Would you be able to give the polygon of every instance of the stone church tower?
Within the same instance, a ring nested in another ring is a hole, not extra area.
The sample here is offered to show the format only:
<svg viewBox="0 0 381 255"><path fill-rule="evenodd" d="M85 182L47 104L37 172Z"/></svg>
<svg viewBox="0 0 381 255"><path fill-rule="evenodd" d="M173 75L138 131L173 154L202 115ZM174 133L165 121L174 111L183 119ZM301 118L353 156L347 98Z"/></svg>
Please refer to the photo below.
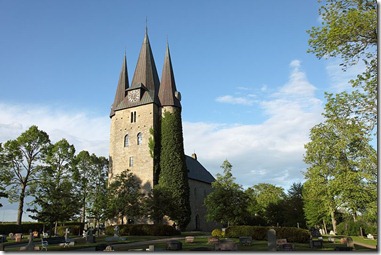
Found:
<svg viewBox="0 0 381 255"><path fill-rule="evenodd" d="M131 85L129 87L126 56L124 58L114 101L111 108L110 119L111 117L110 142L110 179L125 170L128 169L142 181L143 186L147 191L151 190L154 185L157 181L154 174L154 160L151 156L149 146L148 146L151 135L150 130L159 128L160 108L160 104L158 95L159 91L159 80L152 52L149 41L148 35L146 32L143 42Z"/></svg>
<svg viewBox="0 0 381 255"><path fill-rule="evenodd" d="M116 92L110 115L111 122L110 135L110 158L109 179L127 169L142 181L142 188L148 192L157 184L159 176L155 171L159 163L157 157L152 157L152 152L149 145L150 141L154 141L156 145L161 145L153 130L160 130L161 115L166 111L172 112L177 109L181 111L181 96L176 87L169 49L167 44L166 52L162 71L161 82L159 80L148 36L146 31L131 84L128 76L126 55L124 57ZM202 202L211 189L211 184L215 179L197 160L196 154L191 157L185 156L188 173L188 180L190 191L190 198L192 215L187 230L210 230L216 225L205 221L206 210Z"/></svg>

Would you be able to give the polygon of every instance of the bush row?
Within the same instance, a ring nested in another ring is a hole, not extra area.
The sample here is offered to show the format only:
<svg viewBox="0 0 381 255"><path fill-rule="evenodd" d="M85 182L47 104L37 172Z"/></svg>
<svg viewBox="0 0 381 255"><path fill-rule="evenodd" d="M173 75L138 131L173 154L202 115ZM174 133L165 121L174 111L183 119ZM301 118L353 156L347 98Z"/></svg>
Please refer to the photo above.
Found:
<svg viewBox="0 0 381 255"><path fill-rule="evenodd" d="M6 223L4 224L0 224L0 234L7 235L9 235L9 233L18 233L29 234L30 230L33 231L37 231L41 234L44 229L44 224L46 233L49 229L49 226L43 223L23 223L22 225L18 225L14 223ZM61 236L63 236L66 228L70 228L70 234L74 234L77 235L82 232L83 228L83 224L82 223L74 222L69 222L62 226L58 226L57 229L57 234ZM54 230L54 225L53 228Z"/></svg>
<svg viewBox="0 0 381 255"><path fill-rule="evenodd" d="M167 225L155 224L156 225L146 224L131 224L129 225L118 225L119 229L119 235L122 236L131 236L135 235L142 236L169 236L178 235L181 233L180 232L171 226ZM114 227L116 226L108 226L105 231L107 236L108 235L114 235Z"/></svg>
<svg viewBox="0 0 381 255"><path fill-rule="evenodd" d="M42 223L23 223L22 225L18 225L14 223L6 223L0 225L0 234L7 235L10 233L18 233L29 234L29 232L30 230L35 231L42 232L44 224Z"/></svg>
<svg viewBox="0 0 381 255"><path fill-rule="evenodd" d="M225 237L236 238L243 236L251 236L255 240L267 240L267 231L273 227L249 226L229 226L225 231ZM293 242L304 243L309 242L310 238L310 232L307 230L294 227L275 227L273 228L276 232L277 239L287 239L288 242Z"/></svg>

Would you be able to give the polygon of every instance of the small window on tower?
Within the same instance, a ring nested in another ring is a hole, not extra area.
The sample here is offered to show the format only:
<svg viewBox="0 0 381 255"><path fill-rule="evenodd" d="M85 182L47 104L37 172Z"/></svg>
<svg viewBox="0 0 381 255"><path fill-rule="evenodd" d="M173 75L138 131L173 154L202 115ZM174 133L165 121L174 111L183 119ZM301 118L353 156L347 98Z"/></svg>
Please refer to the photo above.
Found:
<svg viewBox="0 0 381 255"><path fill-rule="evenodd" d="M124 147L128 147L129 145L129 137L127 133L124 138Z"/></svg>
<svg viewBox="0 0 381 255"><path fill-rule="evenodd" d="M140 131L137 135L137 144L140 145L142 144L142 134Z"/></svg>
<svg viewBox="0 0 381 255"><path fill-rule="evenodd" d="M133 167L134 163L134 160L132 156L130 157L129 158L129 167Z"/></svg>
<svg viewBox="0 0 381 255"><path fill-rule="evenodd" d="M136 121L136 111L132 112L131 111L131 115L130 119L131 123L135 123Z"/></svg>

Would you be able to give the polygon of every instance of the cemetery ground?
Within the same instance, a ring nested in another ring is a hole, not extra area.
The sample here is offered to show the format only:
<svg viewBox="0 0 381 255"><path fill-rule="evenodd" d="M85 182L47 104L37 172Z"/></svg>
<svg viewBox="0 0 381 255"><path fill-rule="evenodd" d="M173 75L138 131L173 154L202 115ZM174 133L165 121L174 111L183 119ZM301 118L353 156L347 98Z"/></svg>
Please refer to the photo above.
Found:
<svg viewBox="0 0 381 255"><path fill-rule="evenodd" d="M154 251L165 251L169 241L177 241L181 242L181 251L214 251L214 244L208 243L208 240L211 236L209 232L183 232L181 235L168 237L169 236L125 236L125 241L106 241L106 236L96 237L96 243L87 243L84 238L76 236L70 236L76 243L72 246L66 246L55 244L49 244L47 248L48 251L103 251L107 245L111 245L114 251L148 251L149 246L154 244ZM323 236L323 248L310 248L310 243L292 243L294 251L309 251L313 252L326 251L333 251L337 247L346 247L346 244L341 244L339 240L345 236L335 236L335 243L328 241L328 236ZM261 241L253 240L250 245L245 245L241 244L239 238L228 238L237 245L237 251L258 251L263 252L268 251L268 245L267 241ZM352 237L355 244L355 251L363 251L365 252L376 251L377 240L370 240L363 237ZM15 251L20 252L20 247L26 246L28 243L28 237L27 235L23 237L22 242L7 241L4 245L4 251L9 252ZM33 241L34 245L41 248L41 239L36 237ZM193 242L185 242L185 236L193 236L194 238ZM224 238L220 238L222 241Z"/></svg>

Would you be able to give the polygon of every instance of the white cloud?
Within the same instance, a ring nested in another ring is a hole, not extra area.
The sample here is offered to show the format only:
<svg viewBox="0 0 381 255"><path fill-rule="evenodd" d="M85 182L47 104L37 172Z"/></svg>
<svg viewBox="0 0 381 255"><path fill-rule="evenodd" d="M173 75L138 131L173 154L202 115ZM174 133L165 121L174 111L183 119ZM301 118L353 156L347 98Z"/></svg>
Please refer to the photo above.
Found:
<svg viewBox="0 0 381 255"><path fill-rule="evenodd" d="M267 99L261 101L260 105L268 117L263 123L255 125L232 125L216 123L196 123L184 122L185 153L190 154L196 152L200 161L214 175L222 172L219 167L226 158L233 164L233 174L245 188L261 182L266 182L289 188L292 183L303 181L301 171L306 168L303 162L304 146L309 140L309 130L321 121L322 103L315 95L316 88L309 82L305 73L300 70L301 64L297 59L290 63L291 70L289 80Z"/></svg>
<svg viewBox="0 0 381 255"><path fill-rule="evenodd" d="M53 143L65 137L70 143L74 144L77 151L87 150L98 155L108 156L109 136L109 120L107 116L102 117L96 116L95 117L83 112L74 112L55 107L50 107L35 105L25 105L15 104L11 105L0 102L0 142L4 142L8 140L17 138L23 132L33 125L37 125L39 129L48 133Z"/></svg>
<svg viewBox="0 0 381 255"><path fill-rule="evenodd" d="M234 104L241 105L245 105L249 106L253 105L254 101L252 96L244 97L236 97L229 95L224 95L226 96L221 96L216 98L216 101L222 103Z"/></svg>
<svg viewBox="0 0 381 255"><path fill-rule="evenodd" d="M326 69L329 79L330 90L334 93L338 93L344 91L351 91L352 89L352 85L348 82L352 79L356 78L356 75L361 73L365 71L366 68L364 63L361 61L356 65L348 67L347 71L343 71L342 66L340 66L341 61L340 59L336 59L334 60L330 60L326 66Z"/></svg>

